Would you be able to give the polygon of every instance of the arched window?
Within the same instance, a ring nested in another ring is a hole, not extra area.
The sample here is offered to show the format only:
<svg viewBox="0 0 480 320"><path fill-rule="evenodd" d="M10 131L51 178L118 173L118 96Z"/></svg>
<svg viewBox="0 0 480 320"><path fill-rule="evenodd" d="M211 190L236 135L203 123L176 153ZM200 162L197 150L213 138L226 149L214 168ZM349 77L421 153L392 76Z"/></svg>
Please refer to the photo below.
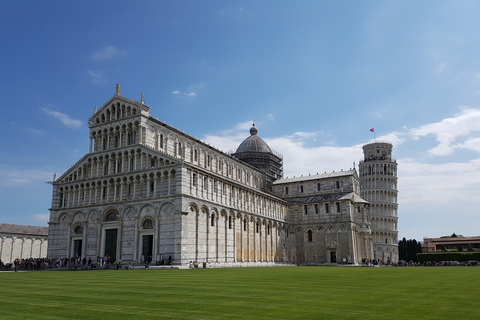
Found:
<svg viewBox="0 0 480 320"><path fill-rule="evenodd" d="M77 234L83 234L83 227L81 226L77 226L76 228L75 226L74 233Z"/></svg>
<svg viewBox="0 0 480 320"><path fill-rule="evenodd" d="M112 221L116 221L118 220L117 215L115 212L111 212L106 215L105 220L107 222Z"/></svg>
<svg viewBox="0 0 480 320"><path fill-rule="evenodd" d="M308 242L312 242L313 240L313 235L312 230L308 230Z"/></svg>
<svg viewBox="0 0 480 320"><path fill-rule="evenodd" d="M147 219L143 222L142 227L143 225L143 229L153 229L153 221L151 219Z"/></svg>
<svg viewBox="0 0 480 320"><path fill-rule="evenodd" d="M232 229L232 218L233 217L229 216L229 229Z"/></svg>
<svg viewBox="0 0 480 320"><path fill-rule="evenodd" d="M160 148L163 149L163 134L160 134Z"/></svg>
<svg viewBox="0 0 480 320"><path fill-rule="evenodd" d="M211 226L214 226L215 225L215 221L214 218L215 220L215 216L213 213L211 216Z"/></svg>

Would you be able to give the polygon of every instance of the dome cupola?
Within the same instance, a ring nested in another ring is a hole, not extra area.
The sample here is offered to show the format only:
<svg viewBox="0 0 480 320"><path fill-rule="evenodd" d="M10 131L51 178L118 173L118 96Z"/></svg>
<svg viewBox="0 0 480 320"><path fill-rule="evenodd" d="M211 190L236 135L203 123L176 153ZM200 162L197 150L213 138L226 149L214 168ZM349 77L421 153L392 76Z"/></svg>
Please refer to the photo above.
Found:
<svg viewBox="0 0 480 320"><path fill-rule="evenodd" d="M236 154L248 152L257 152L272 153L272 151L265 141L262 139L257 135L258 131L254 123L251 129L250 128L250 133L251 135L240 144L236 151Z"/></svg>

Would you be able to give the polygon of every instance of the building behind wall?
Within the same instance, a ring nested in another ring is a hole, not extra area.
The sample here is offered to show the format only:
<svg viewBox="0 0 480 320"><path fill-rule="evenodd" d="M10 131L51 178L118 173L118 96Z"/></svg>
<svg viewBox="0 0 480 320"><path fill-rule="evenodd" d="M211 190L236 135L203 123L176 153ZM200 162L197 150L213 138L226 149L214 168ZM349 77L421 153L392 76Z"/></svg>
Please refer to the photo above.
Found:
<svg viewBox="0 0 480 320"><path fill-rule="evenodd" d="M114 260L141 262L150 261L154 264L172 263L180 267L189 267L190 261L207 262L211 267L339 263L361 263L362 259L373 259L372 234L370 227L370 204L360 197L359 179L355 170L294 178L283 178L282 157L270 149L258 135L257 127L252 127L250 135L230 156L150 116L150 108L143 103L123 97L118 92L89 118L90 148L88 153L52 183L53 191L49 227L48 257L68 257L77 256L95 259L99 256L109 256Z"/></svg>
<svg viewBox="0 0 480 320"><path fill-rule="evenodd" d="M48 228L46 227L20 225L8 224L0 224L0 261L5 264L12 263L15 259L44 258L47 256L47 242Z"/></svg>

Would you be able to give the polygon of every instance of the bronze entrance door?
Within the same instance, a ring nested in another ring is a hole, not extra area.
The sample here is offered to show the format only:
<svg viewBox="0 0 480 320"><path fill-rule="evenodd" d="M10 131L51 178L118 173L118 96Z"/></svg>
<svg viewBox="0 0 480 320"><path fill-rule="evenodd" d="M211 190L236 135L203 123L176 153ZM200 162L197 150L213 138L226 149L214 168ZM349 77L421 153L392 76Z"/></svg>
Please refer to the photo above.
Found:
<svg viewBox="0 0 480 320"><path fill-rule="evenodd" d="M81 257L82 247L82 240L74 240L74 257Z"/></svg>
<svg viewBox="0 0 480 320"><path fill-rule="evenodd" d="M111 257L111 261L112 263L116 261L117 241L117 235L118 229L106 229L105 232L106 232L105 245L105 255Z"/></svg>
<svg viewBox="0 0 480 320"><path fill-rule="evenodd" d="M334 251L332 252L330 252L330 261L331 263L335 263L337 262L336 259L336 252Z"/></svg>
<svg viewBox="0 0 480 320"><path fill-rule="evenodd" d="M152 258L153 250L153 235L144 235L143 238L142 254L144 258L144 262L151 262Z"/></svg>

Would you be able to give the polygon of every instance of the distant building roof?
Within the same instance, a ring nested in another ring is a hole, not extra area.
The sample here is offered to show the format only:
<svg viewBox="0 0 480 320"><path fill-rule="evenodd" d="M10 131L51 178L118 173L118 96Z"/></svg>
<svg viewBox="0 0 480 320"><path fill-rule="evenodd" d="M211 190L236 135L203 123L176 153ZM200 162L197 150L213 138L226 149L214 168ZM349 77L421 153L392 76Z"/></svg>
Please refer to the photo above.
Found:
<svg viewBox="0 0 480 320"><path fill-rule="evenodd" d="M322 195L308 196L288 198L285 200L291 203L313 203L326 202L344 200L349 200L353 201L357 203L363 203L367 204L368 202L353 192L347 193L339 193Z"/></svg>
<svg viewBox="0 0 480 320"><path fill-rule="evenodd" d="M9 224L0 224L0 233L15 234L35 235L44 236L48 236L48 227L34 226L21 225Z"/></svg>
<svg viewBox="0 0 480 320"><path fill-rule="evenodd" d="M321 174L312 175L295 177L276 180L273 184L279 184L295 182L312 180L328 178L332 178L336 177L352 175L356 172L353 168L352 170L333 172Z"/></svg>

